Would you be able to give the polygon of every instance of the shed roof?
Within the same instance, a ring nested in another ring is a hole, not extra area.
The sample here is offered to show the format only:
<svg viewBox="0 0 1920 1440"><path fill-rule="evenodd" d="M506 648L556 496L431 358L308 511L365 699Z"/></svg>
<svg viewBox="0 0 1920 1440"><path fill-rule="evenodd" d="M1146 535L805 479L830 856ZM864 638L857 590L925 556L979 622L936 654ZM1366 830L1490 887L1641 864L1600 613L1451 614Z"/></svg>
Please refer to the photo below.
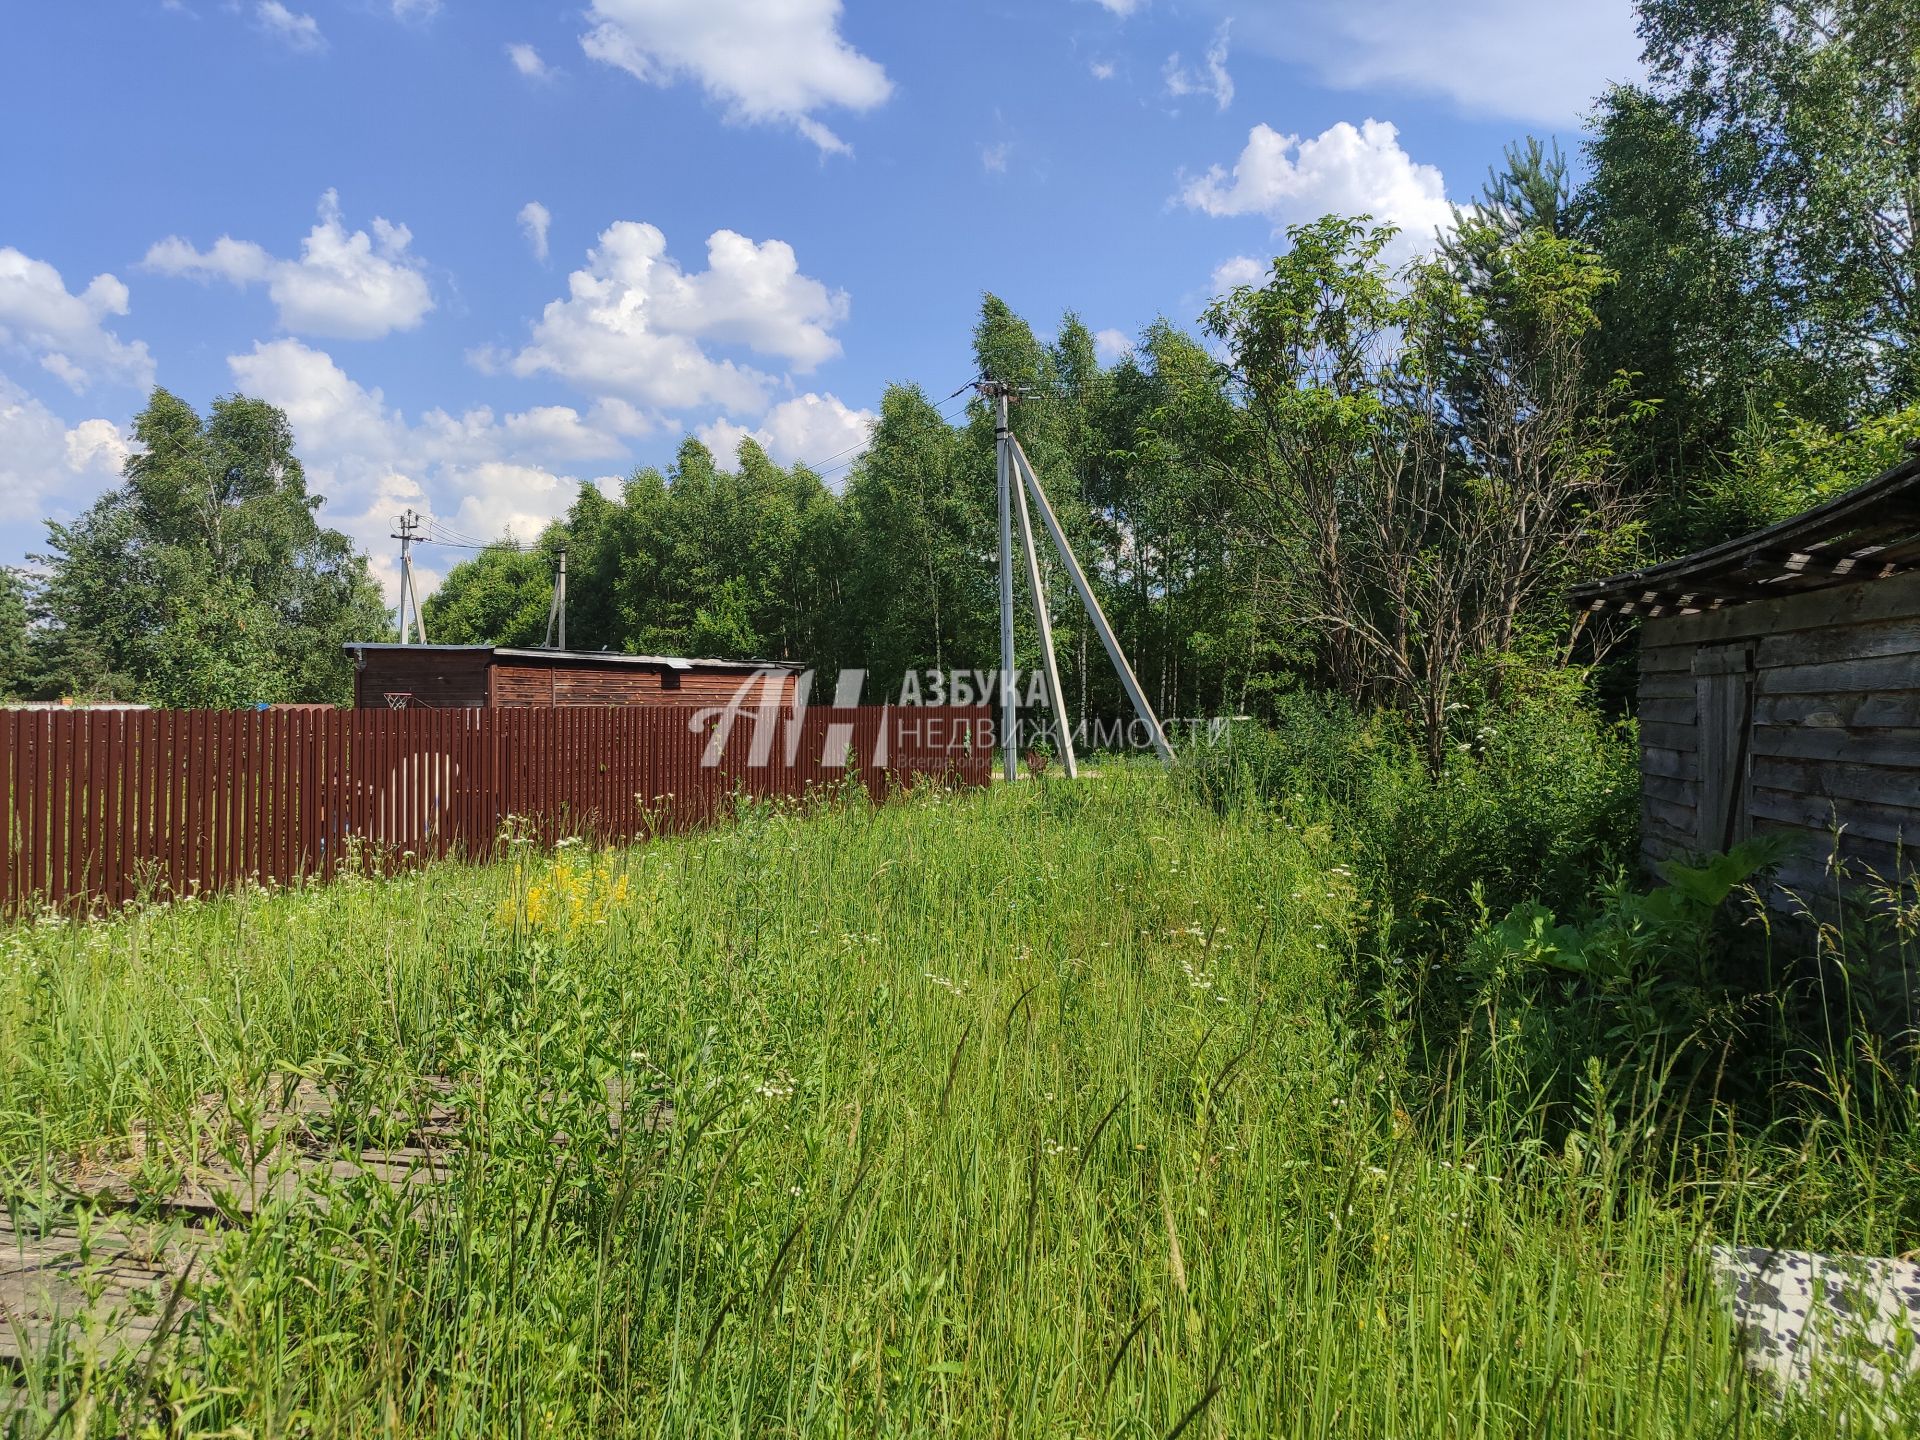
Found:
<svg viewBox="0 0 1920 1440"><path fill-rule="evenodd" d="M1916 453L1863 485L1788 520L1659 565L1574 586L1569 599L1576 609L1649 616L1690 613L1890 576L1920 567L1920 453Z"/></svg>
<svg viewBox="0 0 1920 1440"><path fill-rule="evenodd" d="M403 644L388 642L350 642L343 647L350 652L418 652L422 654L462 653L487 655L491 659L560 661L583 664L630 666L649 669L800 670L806 667L796 662L633 655L621 652L601 651L589 652L543 648L520 648L483 645Z"/></svg>

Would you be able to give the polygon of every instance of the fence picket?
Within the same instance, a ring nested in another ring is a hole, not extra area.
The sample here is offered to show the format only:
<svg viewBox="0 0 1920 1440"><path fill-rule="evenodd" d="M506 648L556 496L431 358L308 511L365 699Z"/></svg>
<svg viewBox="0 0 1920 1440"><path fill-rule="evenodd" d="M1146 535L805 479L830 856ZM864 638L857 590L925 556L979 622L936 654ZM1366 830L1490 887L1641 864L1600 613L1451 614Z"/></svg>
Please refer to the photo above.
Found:
<svg viewBox="0 0 1920 1440"><path fill-rule="evenodd" d="M362 844L391 864L403 856L487 858L506 815L522 815L548 843L573 833L600 843L624 843L709 822L728 811L736 794L803 802L844 779L857 776L876 800L921 777L973 785L989 783L992 755L975 741L989 717L979 709L753 711L738 716L707 766L714 718L695 707L357 711L0 712L0 914L34 905L118 905L139 896L150 874L156 896L220 891L252 879L284 885L335 874L346 849ZM852 772L825 751L828 736L850 723L856 755Z"/></svg>
<svg viewBox="0 0 1920 1440"><path fill-rule="evenodd" d="M16 817L18 813L17 799L20 781L18 763L18 726L20 717L17 712L0 713L0 745L4 745L4 753L0 753L0 795L5 795L5 829L0 831L0 908L11 911L18 902L18 845Z"/></svg>
<svg viewBox="0 0 1920 1440"><path fill-rule="evenodd" d="M71 754L70 729L54 726L48 760L45 812L51 853L48 862L49 900L56 907L64 902L67 892L65 865L68 832L66 810L68 793L67 772Z"/></svg>

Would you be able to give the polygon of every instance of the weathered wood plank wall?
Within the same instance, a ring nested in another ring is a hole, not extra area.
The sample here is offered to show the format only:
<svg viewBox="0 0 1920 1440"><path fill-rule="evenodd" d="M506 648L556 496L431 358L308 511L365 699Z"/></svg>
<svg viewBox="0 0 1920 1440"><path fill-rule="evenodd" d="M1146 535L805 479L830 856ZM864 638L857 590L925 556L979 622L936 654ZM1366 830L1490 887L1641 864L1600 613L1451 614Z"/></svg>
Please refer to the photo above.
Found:
<svg viewBox="0 0 1920 1440"><path fill-rule="evenodd" d="M1836 827L1842 827L1841 856L1852 865L1891 877L1897 868L1912 869L1920 846L1920 573L1647 622L1642 632L1639 693L1642 764L1643 856L1651 862L1722 847L1728 834L1783 832L1801 843L1778 878L1789 890L1819 892L1832 888L1825 874ZM1732 819L1710 813L1722 785L1730 787ZM1750 657L1746 701L1739 698L1742 653Z"/></svg>

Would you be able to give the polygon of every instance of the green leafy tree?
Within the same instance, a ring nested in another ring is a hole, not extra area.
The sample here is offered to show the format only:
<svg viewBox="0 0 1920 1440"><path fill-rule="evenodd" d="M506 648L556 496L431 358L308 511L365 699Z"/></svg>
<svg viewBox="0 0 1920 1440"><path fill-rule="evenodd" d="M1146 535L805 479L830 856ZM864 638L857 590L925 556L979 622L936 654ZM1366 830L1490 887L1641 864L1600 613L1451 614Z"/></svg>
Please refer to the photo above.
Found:
<svg viewBox="0 0 1920 1440"><path fill-rule="evenodd" d="M1636 371L1639 391L1663 402L1632 452L1637 472L1670 492L1669 517L1689 514L1685 491L1726 454L1738 432L1782 405L1800 419L1835 428L1913 402L1920 376L1914 343L1920 324L1920 264L1913 249L1920 204L1920 13L1906 0L1644 0L1640 7L1648 80L1603 96L1589 155L1592 175L1579 200L1583 234L1621 279L1600 302L1603 340L1594 353L1601 373Z"/></svg>
<svg viewBox="0 0 1920 1440"><path fill-rule="evenodd" d="M555 529L547 531L540 546L529 550L508 539L453 567L421 608L427 637L434 643L527 646L540 644L545 635L551 607L555 551L562 539ZM574 634L570 603L570 646L586 640Z"/></svg>
<svg viewBox="0 0 1920 1440"><path fill-rule="evenodd" d="M753 656L761 645L751 617L751 604L745 579L739 576L731 576L716 585L694 612L689 634L689 649L697 655L724 658L745 658Z"/></svg>
<svg viewBox="0 0 1920 1440"><path fill-rule="evenodd" d="M1689 549L1727 536L1742 534L1782 521L1855 487L1902 460L1920 441L1920 405L1867 419L1838 430L1796 416L1783 404L1768 413L1756 415L1735 434L1726 463L1713 467L1677 501L1677 512L1667 517L1667 530Z"/></svg>
<svg viewBox="0 0 1920 1440"><path fill-rule="evenodd" d="M453 568L424 608L431 638L456 643L539 644L546 634L557 558L563 548L568 556L568 640L570 648L826 662L835 643L844 565L838 504L816 475L804 467L780 468L752 440L741 443L734 472L721 469L701 441L688 439L667 475L649 467L633 474L616 500L584 485L565 517L548 528L531 550L504 542Z"/></svg>
<svg viewBox="0 0 1920 1440"><path fill-rule="evenodd" d="M164 626L146 655L139 693L161 705L197 708L230 708L286 693L274 636L274 617L239 580L227 578L190 590L185 587L167 594L160 603Z"/></svg>
<svg viewBox="0 0 1920 1440"><path fill-rule="evenodd" d="M1775 343L1766 309L1753 282L1757 261L1749 235L1718 223L1708 201L1715 181L1694 137L1663 103L1643 91L1622 88L1602 100L1599 132L1588 146L1592 174L1581 195L1582 237L1602 254L1621 279L1599 302L1602 324L1594 354L1597 372L1633 371L1641 393L1659 400L1659 410L1630 448L1630 463L1644 489L1668 492L1680 491L1726 445L1753 393L1770 385Z"/></svg>
<svg viewBox="0 0 1920 1440"><path fill-rule="evenodd" d="M622 506L619 501L606 497L595 484L582 484L560 529L543 535L543 550L550 551L556 543L565 543L569 569L568 614L569 646L578 649L617 648L622 642L616 597L607 577L617 570L620 559ZM549 609L551 598L551 571L547 580ZM545 632L545 614L543 610L539 635Z"/></svg>
<svg viewBox="0 0 1920 1440"><path fill-rule="evenodd" d="M1236 713L1287 682L1290 674L1312 659L1312 648L1296 633L1269 625L1263 606L1286 555L1270 546L1242 544L1233 516L1240 492L1224 468L1196 460L1237 443L1243 418L1220 383L1219 364L1194 338L1162 320L1148 328L1136 350L1114 367L1100 422L1103 450L1094 488L1102 568L1111 576L1115 608L1139 616L1132 627L1156 635L1158 649L1175 652L1155 668L1173 671L1175 704L1181 713ZM1107 704L1117 711L1122 701L1116 690Z"/></svg>
<svg viewBox="0 0 1920 1440"><path fill-rule="evenodd" d="M672 496L666 475L650 466L635 473L623 487L618 513L608 521L606 547L596 583L608 585L618 626L617 647L643 653L685 653L690 613L684 608L672 562L673 539L670 515Z"/></svg>
<svg viewBox="0 0 1920 1440"><path fill-rule="evenodd" d="M1559 149L1531 137L1505 148L1501 164L1491 167L1481 192L1468 206L1453 206L1453 225L1440 237L1439 256L1449 277L1490 320L1509 332L1522 323L1522 298L1506 280L1516 248L1543 234L1565 242L1576 235L1573 195L1566 160ZM1484 420L1476 412L1487 387L1480 367L1485 357L1472 327L1463 332L1463 344L1451 353L1447 401L1468 425Z"/></svg>
<svg viewBox="0 0 1920 1440"><path fill-rule="evenodd" d="M817 661L830 636L834 585L832 498L816 475L802 467L782 471L751 439L740 443L735 471L722 470L703 444L691 438L683 443L669 480L629 488L629 501L649 508L662 541L646 574L634 576L625 603L637 615L647 615L647 633L660 649L738 659L754 658Z"/></svg>
<svg viewBox="0 0 1920 1440"><path fill-rule="evenodd" d="M1219 470L1241 549L1268 549L1282 558L1267 599L1270 624L1318 636L1324 678L1358 704L1389 704L1416 717L1430 766L1442 763L1453 690L1471 663L1513 649L1532 616L1558 624L1558 598L1566 583L1629 531L1612 444L1619 422L1612 396L1594 396L1584 380L1598 297L1612 277L1589 251L1544 229L1463 237L1478 259L1472 285L1445 255L1394 275L1380 258L1393 231L1333 216L1293 229L1264 286L1242 288L1211 307L1206 323L1227 356L1193 403L1199 414L1217 416L1194 460ZM1451 400L1465 388L1474 398L1464 409ZM1221 415L1221 393L1238 401Z"/></svg>
<svg viewBox="0 0 1920 1440"><path fill-rule="evenodd" d="M871 694L896 694L907 670L967 668L997 663L997 598L991 558L997 545L992 492L983 484L963 439L916 386L890 386L883 396L871 443L849 477L844 503L847 566L839 650L843 663L869 670Z"/></svg>
<svg viewBox="0 0 1920 1440"><path fill-rule="evenodd" d="M1750 234L1756 248L1757 282L1803 379L1830 393L1836 415L1854 412L1865 396L1910 397L1919 374L1914 341L1920 336L1920 276L1913 244L1920 219L1920 11L1900 0L1642 0L1642 29L1654 93L1697 140L1715 182L1707 199L1718 224Z"/></svg>
<svg viewBox="0 0 1920 1440"><path fill-rule="evenodd" d="M30 690L31 680L29 637L29 617L26 590L19 575L13 569L0 569L0 698L18 697Z"/></svg>
<svg viewBox="0 0 1920 1440"><path fill-rule="evenodd" d="M387 611L364 561L345 536L317 523L321 497L309 494L285 415L267 403L239 395L217 398L205 422L184 400L158 388L132 427L139 448L126 465L125 479L70 526L49 522L49 553L36 557L46 574L36 598L39 687L49 692L141 699L170 706L226 706L283 700L345 702L352 689L344 642L388 634Z"/></svg>

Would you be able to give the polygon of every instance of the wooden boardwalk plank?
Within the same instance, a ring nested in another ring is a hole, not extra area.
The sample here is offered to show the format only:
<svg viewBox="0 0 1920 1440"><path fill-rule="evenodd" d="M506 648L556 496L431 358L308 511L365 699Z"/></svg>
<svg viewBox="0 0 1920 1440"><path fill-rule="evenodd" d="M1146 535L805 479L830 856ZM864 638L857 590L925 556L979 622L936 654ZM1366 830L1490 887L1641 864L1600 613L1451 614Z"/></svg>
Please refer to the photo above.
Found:
<svg viewBox="0 0 1920 1440"><path fill-rule="evenodd" d="M20 1228L0 1213L0 1363L19 1363L40 1358L84 1323L109 1355L151 1343L177 1288L193 1262L208 1246L211 1236L190 1227L139 1222L92 1225L84 1250L78 1230L68 1222L45 1232Z"/></svg>

